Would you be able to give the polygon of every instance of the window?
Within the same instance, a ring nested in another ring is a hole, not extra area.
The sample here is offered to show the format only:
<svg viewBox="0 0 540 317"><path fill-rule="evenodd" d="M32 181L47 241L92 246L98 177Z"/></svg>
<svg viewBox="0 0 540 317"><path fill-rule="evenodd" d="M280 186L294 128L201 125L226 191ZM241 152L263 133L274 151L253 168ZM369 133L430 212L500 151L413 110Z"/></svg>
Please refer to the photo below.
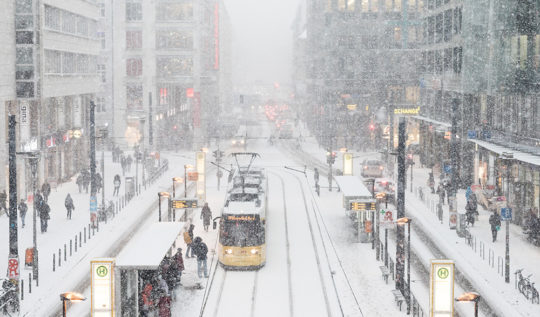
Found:
<svg viewBox="0 0 540 317"><path fill-rule="evenodd" d="M126 49L141 49L142 47L142 32L141 30L137 30L135 31L126 31Z"/></svg>
<svg viewBox="0 0 540 317"><path fill-rule="evenodd" d="M99 3L100 12L100 16L103 17L105 17L105 4L103 3Z"/></svg>
<svg viewBox="0 0 540 317"><path fill-rule="evenodd" d="M90 57L89 55L81 54L77 54L76 57L77 64L76 65L76 72L82 74L90 73Z"/></svg>
<svg viewBox="0 0 540 317"><path fill-rule="evenodd" d="M157 11L156 15L156 19L159 21L182 20L188 20L193 18L193 7L192 3L158 3L156 11Z"/></svg>
<svg viewBox="0 0 540 317"><path fill-rule="evenodd" d="M76 69L75 70L76 60L76 56L74 53L70 53L64 52L62 58L62 73L67 74L71 74L75 73Z"/></svg>
<svg viewBox="0 0 540 317"><path fill-rule="evenodd" d="M106 81L106 69L105 64L98 64L97 67L97 71L100 76L102 83L105 83Z"/></svg>
<svg viewBox="0 0 540 317"><path fill-rule="evenodd" d="M54 74L61 74L62 70L61 53L62 52L50 50L45 50L45 73Z"/></svg>
<svg viewBox="0 0 540 317"><path fill-rule="evenodd" d="M369 4L369 0L361 0L361 8L362 12L368 12Z"/></svg>
<svg viewBox="0 0 540 317"><path fill-rule="evenodd" d="M33 32L31 31L16 31L16 44L33 44Z"/></svg>
<svg viewBox="0 0 540 317"><path fill-rule="evenodd" d="M16 15L15 18L15 29L18 30L31 29L33 26L33 16L31 15Z"/></svg>
<svg viewBox="0 0 540 317"><path fill-rule="evenodd" d="M74 34L76 33L77 23L77 16L71 13L63 11L62 16L62 31L68 33Z"/></svg>
<svg viewBox="0 0 540 317"><path fill-rule="evenodd" d="M440 43L442 41L443 37L443 14L441 13L436 16L435 25L435 41L436 43Z"/></svg>
<svg viewBox="0 0 540 317"><path fill-rule="evenodd" d="M142 109L143 105L143 88L142 84L128 84L126 87L126 101L127 109L130 110Z"/></svg>
<svg viewBox="0 0 540 317"><path fill-rule="evenodd" d="M451 71L452 69L452 48L449 48L444 50L444 66L443 64L444 69L442 69L446 72L447 71Z"/></svg>
<svg viewBox="0 0 540 317"><path fill-rule="evenodd" d="M21 66L17 65L16 68L16 79L19 80L26 80L33 79L34 77L34 67L32 66Z"/></svg>
<svg viewBox="0 0 540 317"><path fill-rule="evenodd" d="M16 93L18 98L33 98L34 96L34 83L32 82L16 82Z"/></svg>
<svg viewBox="0 0 540 317"><path fill-rule="evenodd" d="M142 3L138 2L133 2L133 0L131 2L127 2L126 5L126 20L129 21L141 21L142 19Z"/></svg>
<svg viewBox="0 0 540 317"><path fill-rule="evenodd" d="M355 9L355 1L357 0L338 0L338 10L341 11L354 11Z"/></svg>
<svg viewBox="0 0 540 317"><path fill-rule="evenodd" d="M96 109L95 107L96 112L106 112L105 99L105 97L96 97Z"/></svg>
<svg viewBox="0 0 540 317"><path fill-rule="evenodd" d="M453 13L451 9L444 12L444 41L447 42L451 40L452 36L452 19Z"/></svg>
<svg viewBox="0 0 540 317"><path fill-rule="evenodd" d="M127 76L133 77L136 76L141 76L142 74L142 58L130 58L126 60L126 72Z"/></svg>
<svg viewBox="0 0 540 317"><path fill-rule="evenodd" d="M193 62L192 58L187 56L180 56L176 57L157 57L157 73L161 76L175 76L190 75L192 74Z"/></svg>
<svg viewBox="0 0 540 317"><path fill-rule="evenodd" d="M156 33L156 45L158 49L193 49L193 35L191 31L158 30Z"/></svg>
<svg viewBox="0 0 540 317"><path fill-rule="evenodd" d="M60 19L61 14L60 10L56 8L48 6L45 6L45 26L51 29L56 30L60 30L61 28L61 17Z"/></svg>
<svg viewBox="0 0 540 317"><path fill-rule="evenodd" d="M456 8L453 13L454 13L453 26L453 32L454 34L458 34L461 33L462 12L462 9L460 8Z"/></svg>
<svg viewBox="0 0 540 317"><path fill-rule="evenodd" d="M101 48L104 49L106 48L106 45L105 32L99 32L97 33L99 40L100 38L101 44Z"/></svg>
<svg viewBox="0 0 540 317"><path fill-rule="evenodd" d="M19 47L17 48L16 49L16 63L17 65L26 64L33 64L33 50L32 48L24 47Z"/></svg>
<svg viewBox="0 0 540 317"><path fill-rule="evenodd" d="M460 47L456 47L454 48L453 57L453 67L454 73L459 74L461 73L462 61L462 48Z"/></svg>
<svg viewBox="0 0 540 317"><path fill-rule="evenodd" d="M31 14L33 12L32 7L32 0L17 0L19 1L15 1L16 9L15 13L27 13Z"/></svg>
<svg viewBox="0 0 540 317"><path fill-rule="evenodd" d="M77 19L77 33L78 35L87 36L89 35L89 21L87 18L80 16L78 16Z"/></svg>

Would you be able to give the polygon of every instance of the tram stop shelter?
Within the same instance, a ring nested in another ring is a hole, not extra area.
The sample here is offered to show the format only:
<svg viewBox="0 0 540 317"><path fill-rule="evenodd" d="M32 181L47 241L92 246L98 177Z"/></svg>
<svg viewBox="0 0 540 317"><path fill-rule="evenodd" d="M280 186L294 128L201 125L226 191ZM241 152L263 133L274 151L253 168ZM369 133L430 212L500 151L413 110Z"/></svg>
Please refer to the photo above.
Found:
<svg viewBox="0 0 540 317"><path fill-rule="evenodd" d="M358 176L336 176L335 179L343 195L343 207L357 229L358 242L370 242L373 238L373 225L375 218L376 206L377 202L372 193L367 188Z"/></svg>
<svg viewBox="0 0 540 317"><path fill-rule="evenodd" d="M156 222L145 228L134 236L128 243L116 258L115 265L115 303L114 308L116 316L139 316L139 295L142 291L144 286L141 280L141 273L156 272L165 256L172 256L180 245L185 223L183 222Z"/></svg>

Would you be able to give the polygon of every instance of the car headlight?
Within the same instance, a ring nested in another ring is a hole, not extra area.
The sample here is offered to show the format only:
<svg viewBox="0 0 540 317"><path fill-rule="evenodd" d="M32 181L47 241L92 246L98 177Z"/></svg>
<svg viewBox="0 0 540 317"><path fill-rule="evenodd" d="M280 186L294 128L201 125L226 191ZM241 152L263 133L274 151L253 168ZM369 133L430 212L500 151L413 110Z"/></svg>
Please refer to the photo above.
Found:
<svg viewBox="0 0 540 317"><path fill-rule="evenodd" d="M232 144L235 145L236 144L236 140L232 140Z"/></svg>
<svg viewBox="0 0 540 317"><path fill-rule="evenodd" d="M251 251L251 255L252 253L254 255L259 253L260 252L256 249L251 249L250 253Z"/></svg>
<svg viewBox="0 0 540 317"><path fill-rule="evenodd" d="M225 253L228 254L232 254L232 249L225 249Z"/></svg>
<svg viewBox="0 0 540 317"><path fill-rule="evenodd" d="M246 142L243 140L241 140L241 144L244 144Z"/></svg>

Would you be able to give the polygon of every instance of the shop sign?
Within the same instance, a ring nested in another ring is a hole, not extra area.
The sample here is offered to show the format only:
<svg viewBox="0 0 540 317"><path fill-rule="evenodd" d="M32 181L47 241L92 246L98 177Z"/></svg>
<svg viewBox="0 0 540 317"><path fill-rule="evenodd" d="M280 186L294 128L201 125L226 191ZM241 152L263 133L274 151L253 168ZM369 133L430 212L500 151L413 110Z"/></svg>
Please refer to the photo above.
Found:
<svg viewBox="0 0 540 317"><path fill-rule="evenodd" d="M467 134L469 140L470 139L476 139L477 137L477 132L473 130L469 130Z"/></svg>
<svg viewBox="0 0 540 317"><path fill-rule="evenodd" d="M343 175L353 175L353 155L350 153L344 153L343 156Z"/></svg>
<svg viewBox="0 0 540 317"><path fill-rule="evenodd" d="M420 110L420 107L411 108L409 107L401 107L399 108L394 108L394 114L399 115L418 115Z"/></svg>

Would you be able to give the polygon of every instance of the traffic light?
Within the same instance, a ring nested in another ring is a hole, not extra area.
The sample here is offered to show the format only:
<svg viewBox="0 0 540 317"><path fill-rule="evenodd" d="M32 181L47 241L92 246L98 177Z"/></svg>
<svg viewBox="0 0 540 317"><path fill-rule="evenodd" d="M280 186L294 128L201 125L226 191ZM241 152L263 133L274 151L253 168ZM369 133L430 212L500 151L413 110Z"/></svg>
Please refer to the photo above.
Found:
<svg viewBox="0 0 540 317"><path fill-rule="evenodd" d="M329 164L333 164L335 161L336 156L336 152L332 151L327 151L327 163Z"/></svg>
<svg viewBox="0 0 540 317"><path fill-rule="evenodd" d="M370 131L374 131L375 130L375 126L372 122L369 126Z"/></svg>
<svg viewBox="0 0 540 317"><path fill-rule="evenodd" d="M215 157L218 161L219 160L224 156L224 152L219 150L216 150L214 151L213 152L214 159Z"/></svg>

